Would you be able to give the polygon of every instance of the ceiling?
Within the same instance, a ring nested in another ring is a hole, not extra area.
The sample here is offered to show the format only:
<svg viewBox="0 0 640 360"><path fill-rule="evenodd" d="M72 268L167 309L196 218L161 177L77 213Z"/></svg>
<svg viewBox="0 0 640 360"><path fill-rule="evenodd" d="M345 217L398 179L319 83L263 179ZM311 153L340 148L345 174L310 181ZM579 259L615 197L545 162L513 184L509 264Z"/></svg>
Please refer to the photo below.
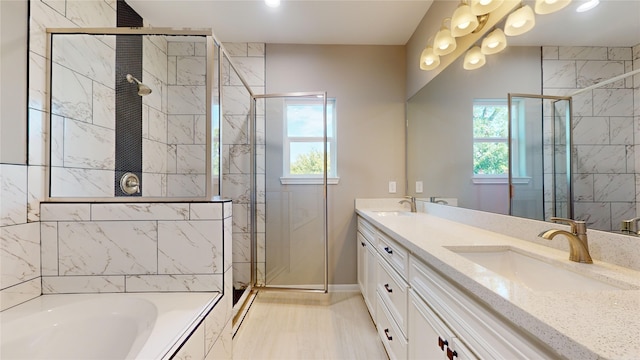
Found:
<svg viewBox="0 0 640 360"><path fill-rule="evenodd" d="M279 8L268 8L262 0L126 0L143 18L155 27L167 27L212 28L217 39L223 42L244 42L306 44L356 44L379 45L405 45L433 2L428 0L283 0Z"/></svg>
<svg viewBox="0 0 640 360"><path fill-rule="evenodd" d="M432 4L433 0L283 0L279 8L268 8L262 0L127 0L125 1L155 27L194 28L212 28L219 41L226 42L248 42L302 44L354 44L377 45L405 45ZM601 0L601 4L590 12L576 13L574 9L580 0L574 0L568 7L554 14L536 16L536 27L528 33L508 39L510 45L632 46L640 43L640 0ZM534 0L525 0L525 3L532 4ZM459 1L455 0L435 0L440 1Z"/></svg>

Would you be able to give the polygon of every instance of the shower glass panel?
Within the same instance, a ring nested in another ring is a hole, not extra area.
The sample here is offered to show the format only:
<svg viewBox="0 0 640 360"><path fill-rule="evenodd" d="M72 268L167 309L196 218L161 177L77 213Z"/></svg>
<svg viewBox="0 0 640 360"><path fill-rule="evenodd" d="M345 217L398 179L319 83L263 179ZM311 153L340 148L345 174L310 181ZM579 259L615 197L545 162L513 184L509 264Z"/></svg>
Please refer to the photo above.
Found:
<svg viewBox="0 0 640 360"><path fill-rule="evenodd" d="M551 216L570 217L571 179L570 153L566 144L570 144L570 98L522 94L509 94L509 145L510 169L509 173L510 195L510 214L515 216L548 221Z"/></svg>
<svg viewBox="0 0 640 360"><path fill-rule="evenodd" d="M138 201L199 199L206 200L219 194L219 120L218 61L219 47L211 37L200 32L182 31L119 28L115 29L50 29L50 36L50 138L48 151L50 184L48 194L50 200Z"/></svg>
<svg viewBox="0 0 640 360"><path fill-rule="evenodd" d="M261 288L327 291L327 171L329 164L329 146L326 133L332 129L327 125L326 93L294 93L287 94L254 96L256 113L253 129L255 142L254 161L256 191L254 193L257 209L257 227L255 233L256 254L255 273L256 286Z"/></svg>

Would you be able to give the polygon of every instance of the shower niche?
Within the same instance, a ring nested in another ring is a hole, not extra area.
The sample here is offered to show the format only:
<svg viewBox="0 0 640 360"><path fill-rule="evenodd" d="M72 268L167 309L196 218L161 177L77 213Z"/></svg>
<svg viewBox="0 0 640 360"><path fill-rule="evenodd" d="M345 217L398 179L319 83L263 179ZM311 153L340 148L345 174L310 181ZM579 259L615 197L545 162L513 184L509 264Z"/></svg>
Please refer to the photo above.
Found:
<svg viewBox="0 0 640 360"><path fill-rule="evenodd" d="M125 201L208 200L219 194L219 114L220 110L219 73L219 47L211 35L201 31L133 28L77 30L49 29L50 60L48 69L50 112L48 159L49 183L48 200L85 200Z"/></svg>

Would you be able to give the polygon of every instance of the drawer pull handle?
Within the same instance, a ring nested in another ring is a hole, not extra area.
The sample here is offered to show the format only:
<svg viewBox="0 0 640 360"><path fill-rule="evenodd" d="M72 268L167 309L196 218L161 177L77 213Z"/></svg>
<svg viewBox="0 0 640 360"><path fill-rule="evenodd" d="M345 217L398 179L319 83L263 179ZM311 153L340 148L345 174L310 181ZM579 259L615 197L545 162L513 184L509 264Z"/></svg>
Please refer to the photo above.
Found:
<svg viewBox="0 0 640 360"><path fill-rule="evenodd" d="M440 337L438 337L438 345L442 351L444 351L444 347L447 346L448 346L448 341L443 339Z"/></svg>
<svg viewBox="0 0 640 360"><path fill-rule="evenodd" d="M361 246L365 247L366 246L365 242L361 242Z"/></svg>
<svg viewBox="0 0 640 360"><path fill-rule="evenodd" d="M392 254L393 252L391 248L389 247L385 247L384 249L388 254Z"/></svg>
<svg viewBox="0 0 640 360"><path fill-rule="evenodd" d="M453 351L449 348L447 348L447 356L449 360L453 360L455 358L459 356L455 350Z"/></svg>
<svg viewBox="0 0 640 360"><path fill-rule="evenodd" d="M389 335L389 329L385 329L384 331L386 338L390 341L392 341L392 336Z"/></svg>
<svg viewBox="0 0 640 360"><path fill-rule="evenodd" d="M392 293L393 290L390 288L389 284L385 284L384 287L387 291L387 292Z"/></svg>

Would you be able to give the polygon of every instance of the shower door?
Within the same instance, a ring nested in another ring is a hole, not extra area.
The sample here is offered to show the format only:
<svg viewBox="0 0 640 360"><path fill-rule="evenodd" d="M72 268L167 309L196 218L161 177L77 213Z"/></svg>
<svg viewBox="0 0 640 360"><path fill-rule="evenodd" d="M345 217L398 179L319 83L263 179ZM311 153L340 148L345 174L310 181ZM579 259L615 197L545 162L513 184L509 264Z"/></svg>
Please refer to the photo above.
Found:
<svg viewBox="0 0 640 360"><path fill-rule="evenodd" d="M296 290L328 292L327 197L327 172L330 167L330 145L327 141L328 135L334 130L327 120L327 103L326 92L313 93L297 93L254 95L252 103L254 115L251 128L252 160L252 222L253 265L252 282L254 287L261 289Z"/></svg>
<svg viewBox="0 0 640 360"><path fill-rule="evenodd" d="M572 218L572 211L571 144L571 98L567 97L526 94L508 94L509 112L509 153L510 215L548 221L553 216Z"/></svg>

